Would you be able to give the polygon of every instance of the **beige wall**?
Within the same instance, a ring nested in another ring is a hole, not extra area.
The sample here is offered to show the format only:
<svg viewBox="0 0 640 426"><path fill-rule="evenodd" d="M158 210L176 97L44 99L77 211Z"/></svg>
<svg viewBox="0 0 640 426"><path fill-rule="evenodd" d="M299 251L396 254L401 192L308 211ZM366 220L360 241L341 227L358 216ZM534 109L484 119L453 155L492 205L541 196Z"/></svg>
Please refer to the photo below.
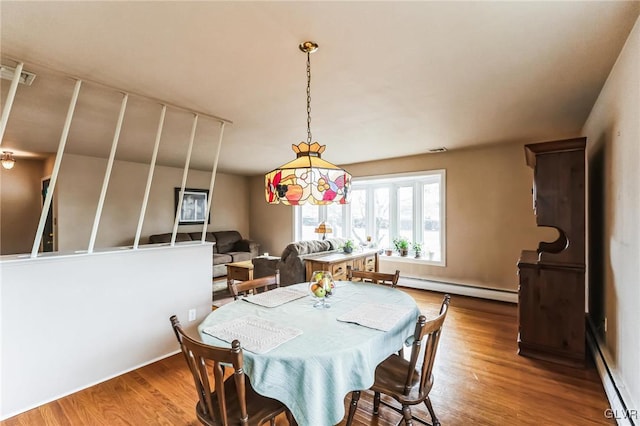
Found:
<svg viewBox="0 0 640 426"><path fill-rule="evenodd" d="M382 161L347 165L344 167L355 177L427 170L446 169L446 210L447 266L441 267L419 264L385 262L383 267L391 270L400 269L403 275L482 287L502 289L513 291L517 289L516 263L522 249L536 249L540 239L553 240L553 233L536 227L532 206L531 190L533 172L525 164L523 144L501 144L475 149L469 149L436 154L428 154ZM259 176L251 179L251 228L274 254L279 255L286 243L293 239L291 208L267 205L264 200L263 177Z"/></svg>
<svg viewBox="0 0 640 426"><path fill-rule="evenodd" d="M56 190L58 251L82 250L87 249L106 166L105 159L67 154L63 158ZM96 248L132 245L135 234L149 166L133 162L116 161L113 168L96 241ZM248 191L248 179L240 176L218 173L213 194L211 221L207 230L237 230L249 238ZM179 187L182 179L182 169L158 166L155 170L151 192L140 243L146 244L149 235L172 231L174 216L174 187ZM210 173L192 170L189 174L187 188L209 188ZM179 232L201 231L201 225L179 226Z"/></svg>
<svg viewBox="0 0 640 426"><path fill-rule="evenodd" d="M261 244L260 252L269 252L270 255L279 256L286 245L290 242L294 240L293 227L293 211L292 207L280 205L270 205L265 200L265 190L264 175L250 178L250 223L252 235L255 240Z"/></svg>
<svg viewBox="0 0 640 426"><path fill-rule="evenodd" d="M604 351L629 409L640 410L640 363L637 358L640 351L640 281L640 39L640 18L631 33L594 106L584 128L584 133L588 138L588 188L589 210L588 246L589 306L590 316L605 347ZM605 317L608 325L605 332Z"/></svg>
<svg viewBox="0 0 640 426"><path fill-rule="evenodd" d="M40 160L18 159L13 169L9 170L0 167L0 255L30 253L32 248L41 210L41 180L44 175L44 162Z"/></svg>

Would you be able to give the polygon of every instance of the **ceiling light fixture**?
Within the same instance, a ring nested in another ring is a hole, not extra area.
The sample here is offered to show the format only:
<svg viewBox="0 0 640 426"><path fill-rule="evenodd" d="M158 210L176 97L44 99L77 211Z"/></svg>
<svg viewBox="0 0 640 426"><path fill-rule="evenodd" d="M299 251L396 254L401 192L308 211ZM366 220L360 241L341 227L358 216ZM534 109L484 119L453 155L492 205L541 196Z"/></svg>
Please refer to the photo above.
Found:
<svg viewBox="0 0 640 426"><path fill-rule="evenodd" d="M291 147L296 154L296 159L277 168L265 175L265 193L266 201L271 204L299 205L307 203L321 205L334 203L343 204L348 203L351 183L351 174L321 158L326 146L315 142L311 143L312 137L310 125L311 121L311 101L310 88L311 78L310 55L318 49L318 45L310 41L299 44L299 49L307 55L307 141Z"/></svg>
<svg viewBox="0 0 640 426"><path fill-rule="evenodd" d="M2 154L0 162L1 162L3 168L7 169L11 169L13 168L15 164L15 160L13 156L13 153L9 151L3 151Z"/></svg>

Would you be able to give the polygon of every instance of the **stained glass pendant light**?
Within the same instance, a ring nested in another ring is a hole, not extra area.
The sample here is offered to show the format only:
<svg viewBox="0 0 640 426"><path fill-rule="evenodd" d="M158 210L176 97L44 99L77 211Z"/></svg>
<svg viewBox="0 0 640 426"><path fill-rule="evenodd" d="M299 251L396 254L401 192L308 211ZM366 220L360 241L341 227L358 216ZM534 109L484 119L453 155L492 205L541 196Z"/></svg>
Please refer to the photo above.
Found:
<svg viewBox="0 0 640 426"><path fill-rule="evenodd" d="M351 174L320 157L326 147L316 142L311 142L312 138L310 126L311 121L310 96L311 71L310 64L310 54L316 51L318 46L315 42L307 41L299 45L300 50L307 54L307 141L291 147L296 154L296 159L277 168L265 175L265 193L266 201L271 204L300 205L306 203L321 205L334 203L341 204L348 204L351 181Z"/></svg>

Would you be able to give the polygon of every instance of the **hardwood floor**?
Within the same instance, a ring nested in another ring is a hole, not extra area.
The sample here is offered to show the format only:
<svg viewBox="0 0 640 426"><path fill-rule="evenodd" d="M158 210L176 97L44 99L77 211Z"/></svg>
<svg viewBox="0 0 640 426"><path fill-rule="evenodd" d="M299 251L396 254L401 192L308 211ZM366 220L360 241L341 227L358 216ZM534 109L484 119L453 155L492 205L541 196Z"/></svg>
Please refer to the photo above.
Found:
<svg viewBox="0 0 640 426"><path fill-rule="evenodd" d="M430 393L434 408L443 425L583 425L616 424L603 416L609 406L597 373L592 364L586 369L576 369L521 357L516 354L517 317L515 305L453 295L436 359L434 387ZM196 396L191 376L181 355L176 355L1 422L3 426L30 425L198 425L194 411ZM387 408L381 407L379 416L371 416L372 395L363 391L354 423L358 425L396 425L401 416ZM424 314L435 313L442 299L442 294L406 289L419 304ZM416 411L422 418L430 420L425 408L421 407ZM279 426L288 424L283 416L276 421ZM347 394L345 405L351 400Z"/></svg>

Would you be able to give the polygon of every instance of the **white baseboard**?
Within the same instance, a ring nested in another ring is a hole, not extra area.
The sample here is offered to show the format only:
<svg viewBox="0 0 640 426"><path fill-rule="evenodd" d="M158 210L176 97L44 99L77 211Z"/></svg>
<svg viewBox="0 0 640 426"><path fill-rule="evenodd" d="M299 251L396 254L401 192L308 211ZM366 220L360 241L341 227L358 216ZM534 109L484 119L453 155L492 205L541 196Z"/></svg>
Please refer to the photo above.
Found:
<svg viewBox="0 0 640 426"><path fill-rule="evenodd" d="M597 336L593 323L590 318L587 322L587 344L593 358L611 408L606 412L602 414L606 417L615 419L617 424L621 426L636 426L640 418L640 413L634 408L629 408L625 401L631 401L630 397L624 395L624 386L620 386L617 382L615 371L611 368L612 364L608 359L607 353L602 349L603 345Z"/></svg>
<svg viewBox="0 0 640 426"><path fill-rule="evenodd" d="M517 303L518 297L517 292L508 290L496 289L466 284L450 283L401 276L398 283L399 286L440 292L486 299L513 303Z"/></svg>

